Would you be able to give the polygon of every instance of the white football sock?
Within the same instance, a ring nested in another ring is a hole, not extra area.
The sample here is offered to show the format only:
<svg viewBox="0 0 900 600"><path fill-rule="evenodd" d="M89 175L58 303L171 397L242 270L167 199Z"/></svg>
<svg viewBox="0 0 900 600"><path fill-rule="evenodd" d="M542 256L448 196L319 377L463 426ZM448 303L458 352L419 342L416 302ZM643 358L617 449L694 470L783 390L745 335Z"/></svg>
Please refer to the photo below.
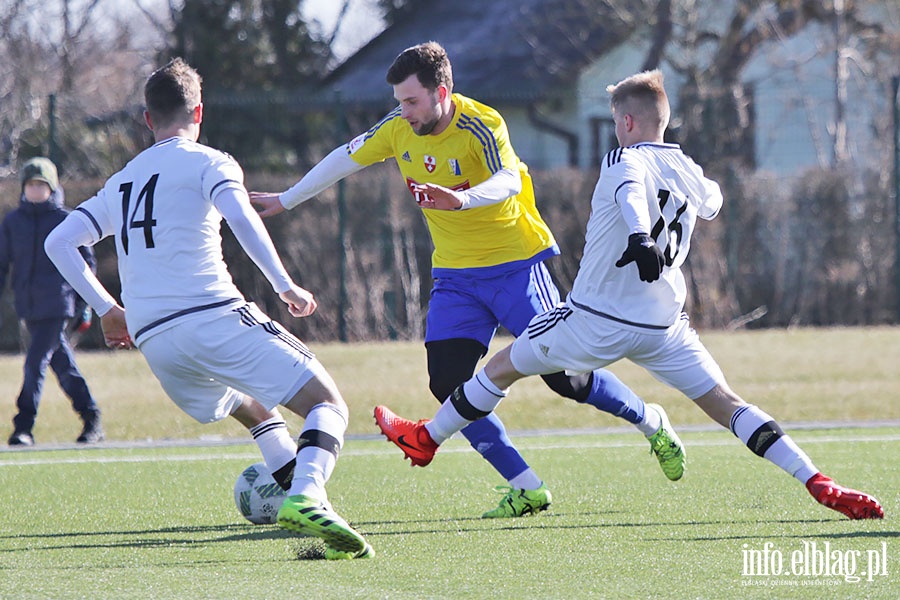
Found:
<svg viewBox="0 0 900 600"><path fill-rule="evenodd" d="M543 482L530 467L523 472L508 481L509 485L515 489L535 490L541 487Z"/></svg>
<svg viewBox="0 0 900 600"><path fill-rule="evenodd" d="M487 376L482 369L472 378L463 384L462 388L464 397L461 401L469 405L472 409L485 413L491 413L506 395L506 391L499 389ZM452 397L445 400L431 421L425 426L432 438L438 445L449 439L455 433L474 421L467 419L460 414L454 404L454 400Z"/></svg>
<svg viewBox="0 0 900 600"><path fill-rule="evenodd" d="M731 419L731 430L738 437L755 453L770 461L804 484L819 471L810 459L788 435L784 433L772 417L754 405L746 405L736 410Z"/></svg>
<svg viewBox="0 0 900 600"><path fill-rule="evenodd" d="M334 469L338 453L344 442L344 436L348 423L348 416L334 404L322 403L313 407L306 416L300 439L301 447L296 456L296 465L289 495L305 495L327 503L326 484ZM314 443L303 444L310 439L318 440L319 446Z"/></svg>
<svg viewBox="0 0 900 600"><path fill-rule="evenodd" d="M270 471L274 473L294 459L297 453L297 445L292 438L282 415L277 415L251 428L250 432L258 446L265 462Z"/></svg>
<svg viewBox="0 0 900 600"><path fill-rule="evenodd" d="M650 406L645 404L644 415L641 421L635 424L638 429L648 438L653 436L659 429L662 424L661 416L657 410Z"/></svg>

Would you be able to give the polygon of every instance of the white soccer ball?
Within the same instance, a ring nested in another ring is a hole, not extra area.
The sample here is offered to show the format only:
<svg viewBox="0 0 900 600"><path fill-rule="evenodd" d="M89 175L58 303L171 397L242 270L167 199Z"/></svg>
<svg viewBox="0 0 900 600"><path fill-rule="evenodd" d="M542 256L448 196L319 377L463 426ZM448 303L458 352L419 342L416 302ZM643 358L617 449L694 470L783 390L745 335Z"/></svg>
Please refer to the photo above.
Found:
<svg viewBox="0 0 900 600"><path fill-rule="evenodd" d="M264 463L260 462L247 467L238 477L234 487L235 503L242 516L252 523L257 524L275 524L277 514L284 500L287 496L287 492L274 480L270 471Z"/></svg>

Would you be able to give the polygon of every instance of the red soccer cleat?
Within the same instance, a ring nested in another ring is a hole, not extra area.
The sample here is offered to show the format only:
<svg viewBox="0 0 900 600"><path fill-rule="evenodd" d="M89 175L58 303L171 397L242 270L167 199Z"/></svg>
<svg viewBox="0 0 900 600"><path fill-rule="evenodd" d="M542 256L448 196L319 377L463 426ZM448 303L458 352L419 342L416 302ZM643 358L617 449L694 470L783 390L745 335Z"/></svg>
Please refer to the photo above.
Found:
<svg viewBox="0 0 900 600"><path fill-rule="evenodd" d="M810 493L820 504L839 512L851 519L880 519L884 517L884 512L882 507L876 499L862 492L838 485L830 478L825 476L821 473L817 473L807 481L806 486Z"/></svg>
<svg viewBox="0 0 900 600"><path fill-rule="evenodd" d="M376 423L388 440L398 446L404 453L405 457L409 458L413 466L427 466L432 460L439 446L433 440L424 425L430 420L421 420L416 422L400 417L384 406L376 406L374 413Z"/></svg>

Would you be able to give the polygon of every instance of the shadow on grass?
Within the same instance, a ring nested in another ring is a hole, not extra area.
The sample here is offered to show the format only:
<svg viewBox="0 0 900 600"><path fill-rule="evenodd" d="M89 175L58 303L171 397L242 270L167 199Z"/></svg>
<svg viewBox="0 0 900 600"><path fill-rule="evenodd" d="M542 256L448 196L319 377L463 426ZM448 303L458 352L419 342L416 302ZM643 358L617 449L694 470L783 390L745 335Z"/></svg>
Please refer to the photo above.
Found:
<svg viewBox="0 0 900 600"><path fill-rule="evenodd" d="M828 540L837 539L872 538L900 538L900 531L873 531L867 530L845 531L805 533L786 532L780 533L760 533L758 529L754 529L754 531L747 534L733 535L720 535L696 536L679 538L680 541L693 542L729 541L769 539L794 539L799 540L822 539ZM796 519L792 520L780 520L754 521L752 525L781 524L808 524L820 527L832 525L843 527L848 525L853 526L848 519ZM721 521L717 523L695 523L699 525L705 524L712 525L737 525L741 523ZM647 541L672 541L673 537L667 538L651 538Z"/></svg>
<svg viewBox="0 0 900 600"><path fill-rule="evenodd" d="M291 553L299 561L326 560L325 552L326 546L319 538L300 536L273 525L241 525L229 524L222 525L159 528L154 530L78 532L29 535L10 535L0 536L0 540L11 540L33 541L52 540L57 544L39 545L30 546L28 550L69 550L127 548L153 549L160 548L170 548L182 546L197 547L204 544L228 542L240 542L266 540L283 540L291 543ZM104 542L99 540L93 543L65 543L66 538L105 537L129 537L135 539ZM192 560L190 564L228 564L230 561L196 561ZM20 552L22 548L0 548L0 553ZM206 534L212 536L202 539L183 535ZM215 537L216 533L229 534Z"/></svg>
<svg viewBox="0 0 900 600"><path fill-rule="evenodd" d="M479 517L369 521L350 524L368 538L380 538L451 533L455 534L539 530L582 530L666 528L669 533L666 537L647 537L647 541L674 541L695 542L757 540L761 537L756 526L785 524L825 526L832 524L843 526L843 520L791 519L753 521L753 533L732 535L678 535L694 532L696 527L740 526L743 522L723 520L696 520L635 522L631 521L609 522L623 511L593 511L572 513L549 513L509 520L484 519ZM0 553L20 552L25 544L31 550L86 549L97 548L145 548L198 547L205 544L273 540L295 541L294 554L301 560L324 560L324 547L318 539L299 536L274 525L221 524L215 525L159 528L155 529L35 534L1 535L0 540L17 540L20 544L0 549ZM762 536L768 539L813 539L900 538L900 531L822 531L808 534L786 533L767 533ZM593 522L575 523L567 521L590 517ZM103 540L105 536L119 539ZM369 527L381 529L372 532Z"/></svg>
<svg viewBox="0 0 900 600"><path fill-rule="evenodd" d="M670 541L677 539L688 541L721 540L750 538L757 539L758 535L725 537L703 536L677 538L677 531L684 527L688 533L698 526L720 527L738 525L744 522L720 520L651 521L643 522L626 521L612 522L605 520L624 514L625 511L594 511L573 513L547 513L514 519L484 519L475 517L399 520L352 524L368 537L406 536L419 534L452 533L470 533L550 529L555 530L594 530L622 528L672 528L673 534L665 538L648 538L649 541ZM769 524L826 524L828 520L795 519L782 520L752 521L753 526ZM359 525L397 527L389 531L365 531ZM569 520L584 517L594 518L592 523L577 523L559 522L563 519ZM878 536L879 532L864 532L873 537ZM837 537L854 534L833 534ZM825 537L831 534L818 534ZM439 523L445 527L436 527ZM425 526L419 529L416 525ZM798 537L787 535L783 537Z"/></svg>
<svg viewBox="0 0 900 600"><path fill-rule="evenodd" d="M156 549L160 548L199 547L205 544L270 540L281 540L290 543L290 553L299 561L326 560L326 546L320 538L301 536L280 528L276 525L224 524L203 526L169 527L159 529L81 532L22 535L1 535L0 540L21 540L31 551L74 550L124 548ZM66 543L67 540L102 537L127 538L108 541L101 540ZM229 561L192 561L191 564L230 564ZM22 552L21 544L18 548L1 548L0 553ZM53 544L42 544L44 540L57 542ZM199 539L198 534L208 536Z"/></svg>
<svg viewBox="0 0 900 600"><path fill-rule="evenodd" d="M182 526L161 528L153 530L115 531L68 532L58 532L43 534L20 534L0 535L0 540L9 539L27 539L56 538L63 536L68 537L115 535L165 534L174 533L192 533L238 531L252 530L258 526L246 524L221 524L219 525L197 526Z"/></svg>
<svg viewBox="0 0 900 600"><path fill-rule="evenodd" d="M59 532L47 534L24 534L0 536L0 540L15 540L27 543L45 540L54 540L56 544L31 547L30 550L38 550L139 547L144 548L166 547L221 542L281 539L288 540L297 536L276 526L263 526L225 524L219 525L158 528L160 529L81 532ZM64 543L65 540L72 540L103 537L124 537L137 539L103 542ZM21 546L17 548L2 548L0 552L21 552ZM212 537L200 539L195 534L205 534ZM217 533L228 534L223 536L213 536Z"/></svg>

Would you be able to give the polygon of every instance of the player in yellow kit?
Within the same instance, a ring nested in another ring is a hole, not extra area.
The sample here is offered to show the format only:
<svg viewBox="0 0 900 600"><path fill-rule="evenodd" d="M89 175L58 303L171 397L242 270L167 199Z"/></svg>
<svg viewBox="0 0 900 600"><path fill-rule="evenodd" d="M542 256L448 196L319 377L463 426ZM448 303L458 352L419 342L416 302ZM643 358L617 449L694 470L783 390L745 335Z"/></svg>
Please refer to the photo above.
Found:
<svg viewBox="0 0 900 600"><path fill-rule="evenodd" d="M499 200L493 194L474 199L471 194L460 197L467 210L423 210L434 243L433 268L459 270L494 266L523 260L535 263L559 253L552 234L537 211L531 179L526 165L519 160L510 144L505 123L495 110L459 94L451 94L454 114L448 126L439 133L418 135L401 114L401 107L393 110L369 131L350 142L348 152L353 161L365 166L394 157L406 182L418 204L427 209L434 201L434 185L464 193L502 171L504 193L519 191Z"/></svg>
<svg viewBox="0 0 900 600"><path fill-rule="evenodd" d="M399 105L366 132L332 152L292 187L281 194L251 193L251 199L266 217L294 207L343 178L367 166L391 158L395 159L417 205L423 210L435 248L432 261L434 283L426 324L426 345L431 393L441 402L470 377L500 324L516 336L523 332L531 319L559 303L560 296L543 262L559 252L555 240L537 210L530 175L511 147L506 125L498 111L452 91L452 70L445 50L434 41L405 49L388 69L387 78ZM559 372L542 377L555 392L629 420L647 436L666 476L674 480L681 477L684 467L684 450L661 408L646 404L607 370L572 376ZM509 440L500 418L485 413L468 415L475 422L461 431L471 444L508 481L509 488L497 508L485 513L484 517L514 517L545 510L551 502L551 493Z"/></svg>

